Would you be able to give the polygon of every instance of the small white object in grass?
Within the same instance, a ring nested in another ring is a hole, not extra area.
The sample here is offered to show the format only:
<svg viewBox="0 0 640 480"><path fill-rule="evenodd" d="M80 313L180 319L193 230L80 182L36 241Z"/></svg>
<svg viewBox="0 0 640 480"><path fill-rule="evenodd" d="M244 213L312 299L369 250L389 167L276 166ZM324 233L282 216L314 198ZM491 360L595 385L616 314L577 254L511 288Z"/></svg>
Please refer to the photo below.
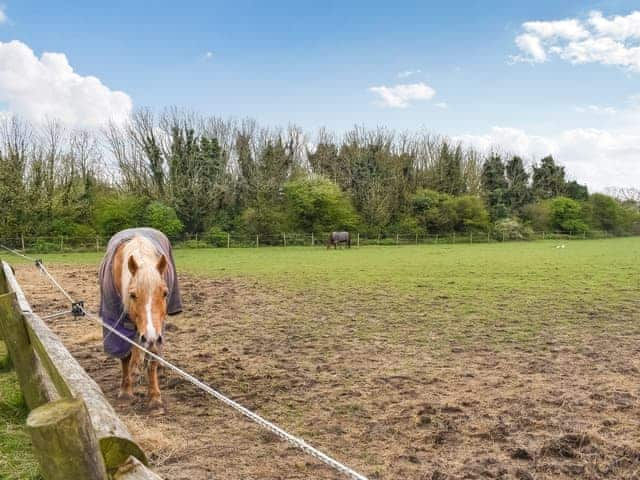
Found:
<svg viewBox="0 0 640 480"><path fill-rule="evenodd" d="M558 244L560 245L556 245L555 248L564 248L566 247L565 244Z"/></svg>

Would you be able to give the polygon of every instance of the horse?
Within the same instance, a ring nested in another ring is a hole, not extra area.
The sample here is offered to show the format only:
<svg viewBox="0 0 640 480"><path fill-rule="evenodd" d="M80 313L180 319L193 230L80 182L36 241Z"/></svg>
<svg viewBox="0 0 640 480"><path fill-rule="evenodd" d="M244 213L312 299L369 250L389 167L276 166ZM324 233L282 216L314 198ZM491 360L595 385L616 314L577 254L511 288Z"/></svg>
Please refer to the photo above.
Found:
<svg viewBox="0 0 640 480"><path fill-rule="evenodd" d="M164 234L151 228L136 228L121 231L110 239L100 267L100 315L103 322L151 352L158 354L162 353L164 326L167 316L182 312L182 302L170 242ZM111 356L120 359L122 368L122 377L118 398L124 401L134 400L133 387L140 363L144 356L143 351L103 327L103 344L105 352ZM158 361L151 360L147 363L149 408L163 413L163 406L158 379Z"/></svg>
<svg viewBox="0 0 640 480"><path fill-rule="evenodd" d="M329 236L327 243L327 250L333 245L336 250L339 243L345 243L349 249L351 245L351 240L350 233L345 231L333 231Z"/></svg>

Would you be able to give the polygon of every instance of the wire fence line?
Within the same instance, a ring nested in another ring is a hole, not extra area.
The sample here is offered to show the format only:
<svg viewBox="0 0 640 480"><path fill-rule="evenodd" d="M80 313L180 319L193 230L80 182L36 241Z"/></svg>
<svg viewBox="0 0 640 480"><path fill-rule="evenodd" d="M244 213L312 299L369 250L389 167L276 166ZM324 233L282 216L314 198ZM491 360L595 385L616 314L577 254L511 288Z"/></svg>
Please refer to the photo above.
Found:
<svg viewBox="0 0 640 480"><path fill-rule="evenodd" d="M377 234L351 232L351 247L378 245L382 246L399 245L464 244L540 240L577 240L611 238L619 236L605 231L592 231L579 233L546 231L530 232L525 235L494 231L492 232L459 232L424 234L420 233L401 233L385 232ZM284 232L275 234L251 234L235 232L221 232L213 234L187 234L170 238L175 248L244 248L305 246L326 247L329 233ZM19 236L0 238L1 243L19 251L37 253L92 252L104 252L110 237L105 236L31 236L19 235Z"/></svg>
<svg viewBox="0 0 640 480"><path fill-rule="evenodd" d="M221 393L212 387L157 354L152 352L137 342L131 339L103 321L98 315L86 309L83 301L75 301L49 271L41 260L30 257L1 243L0 248L32 262L47 278L52 287L54 287L71 302L71 308L66 313L89 318L113 334L140 350L148 357L153 359L166 368L206 393L220 401L288 443L337 471L344 476L353 480L368 480L368 478L312 446L301 438L293 435ZM48 318L58 316L62 312L58 312ZM75 310L78 305L79 310Z"/></svg>

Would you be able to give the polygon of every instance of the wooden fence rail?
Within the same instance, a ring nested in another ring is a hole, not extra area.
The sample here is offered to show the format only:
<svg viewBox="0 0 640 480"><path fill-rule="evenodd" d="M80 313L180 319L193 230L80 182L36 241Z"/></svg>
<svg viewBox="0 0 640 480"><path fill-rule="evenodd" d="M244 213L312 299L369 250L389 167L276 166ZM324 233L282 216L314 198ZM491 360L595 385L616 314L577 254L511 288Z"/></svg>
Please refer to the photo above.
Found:
<svg viewBox="0 0 640 480"><path fill-rule="evenodd" d="M41 467L41 471L45 479L69 478L66 468L78 468L73 477L101 480L111 478L122 480L156 480L160 478L145 466L148 462L145 454L132 438L127 428L117 415L94 380L88 375L62 343L37 314L33 313L10 265L3 261L0 273L0 335L5 343L15 369L27 405L31 411L27 423ZM55 439L69 437L69 432L77 432L77 436L84 435L84 439L78 438L65 442L60 442ZM85 472L83 477L77 477L79 471Z"/></svg>

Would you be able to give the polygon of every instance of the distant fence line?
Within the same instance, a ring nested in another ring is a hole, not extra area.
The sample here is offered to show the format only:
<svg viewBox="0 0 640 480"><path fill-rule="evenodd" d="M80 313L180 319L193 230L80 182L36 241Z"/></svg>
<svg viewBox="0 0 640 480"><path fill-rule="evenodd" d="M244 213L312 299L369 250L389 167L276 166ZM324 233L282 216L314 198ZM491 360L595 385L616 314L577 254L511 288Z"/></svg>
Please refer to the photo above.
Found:
<svg viewBox="0 0 640 480"><path fill-rule="evenodd" d="M472 232L464 233L456 232L437 234L393 233L368 234L353 232L351 242L352 247L380 245L466 244L517 241L546 240L574 240L611 238L619 236L605 231L593 231L581 233L551 232L529 232L526 236L512 235L496 232ZM289 233L252 235L244 233L221 232L211 235L186 234L171 239L176 248L229 248L310 246L325 246L329 233ZM0 238L0 242L10 247L26 252L50 253L95 251L101 252L105 250L109 237L101 236L21 236Z"/></svg>

